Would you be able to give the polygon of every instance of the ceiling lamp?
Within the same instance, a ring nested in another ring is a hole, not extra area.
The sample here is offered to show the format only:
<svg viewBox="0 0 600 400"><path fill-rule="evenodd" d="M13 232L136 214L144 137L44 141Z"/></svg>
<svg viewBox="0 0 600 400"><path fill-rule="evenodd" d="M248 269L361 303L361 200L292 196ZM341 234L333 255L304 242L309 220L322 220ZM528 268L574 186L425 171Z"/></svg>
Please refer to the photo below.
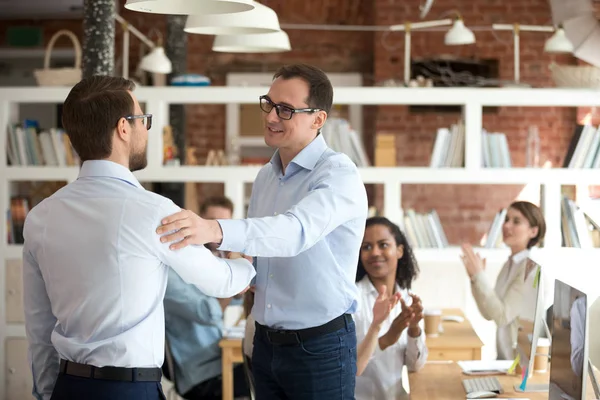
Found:
<svg viewBox="0 0 600 400"><path fill-rule="evenodd" d="M166 74L170 74L172 71L172 64L168 57L166 56L164 48L162 46L158 47L154 47L151 52L147 55L143 57L140 63L140 68L145 71L153 73Z"/></svg>
<svg viewBox="0 0 600 400"><path fill-rule="evenodd" d="M212 50L216 52L243 53L266 53L290 51L291 47L288 35L282 30L277 32L247 35L216 35L213 45Z"/></svg>
<svg viewBox="0 0 600 400"><path fill-rule="evenodd" d="M130 10L149 13L179 15L225 14L238 13L253 10L252 0L126 0L125 8Z"/></svg>
<svg viewBox="0 0 600 400"><path fill-rule="evenodd" d="M276 32L280 31L280 27L277 15L272 9L259 3L252 1L254 9L245 12L226 15L188 15L184 31L188 33L212 35L258 34Z"/></svg>
<svg viewBox="0 0 600 400"><path fill-rule="evenodd" d="M571 42L567 37L562 27L559 27L553 35L547 40L545 44L544 51L550 53L569 53L573 52L574 48L573 44Z"/></svg>
<svg viewBox="0 0 600 400"><path fill-rule="evenodd" d="M448 30L445 36L445 45L462 45L471 44L475 43L475 36L473 32L464 25L462 18L458 17L455 21L453 27Z"/></svg>

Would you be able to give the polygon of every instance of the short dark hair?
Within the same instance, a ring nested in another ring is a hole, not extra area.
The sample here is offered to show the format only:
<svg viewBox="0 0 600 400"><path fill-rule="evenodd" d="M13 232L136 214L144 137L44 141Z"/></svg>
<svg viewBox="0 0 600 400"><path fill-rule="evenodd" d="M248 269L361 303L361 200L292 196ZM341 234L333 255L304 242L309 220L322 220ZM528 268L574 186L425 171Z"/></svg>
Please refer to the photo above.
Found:
<svg viewBox="0 0 600 400"><path fill-rule="evenodd" d="M200 206L199 211L200 215L205 213L209 207L220 207L224 208L228 210L233 214L234 206L232 201L228 198L224 196L215 196L207 198Z"/></svg>
<svg viewBox="0 0 600 400"><path fill-rule="evenodd" d="M72 88L63 105L62 114L62 124L71 142L81 161L103 159L109 157L112 151L112 144L113 132L120 119L134 112L134 102L129 92L135 90L135 84L130 80L118 77L96 75L82 80ZM129 121L132 125L134 120Z"/></svg>
<svg viewBox="0 0 600 400"><path fill-rule="evenodd" d="M538 230L537 235L528 242L527 247L529 249L537 244L541 244L545 235L546 229L545 219L541 210L539 207L532 203L527 201L515 201L508 207L514 209L520 212L527 220L532 228L537 226Z"/></svg>
<svg viewBox="0 0 600 400"><path fill-rule="evenodd" d="M380 216L367 218L366 224L366 228L375 225L382 225L387 227L390 231L395 240L397 246L402 244L403 248L403 256L397 261L396 281L401 289L411 289L412 281L416 279L419 273L419 267L410 245L406 237L399 227L388 219ZM360 281L367 273L359 255L358 267L357 271L356 282Z"/></svg>
<svg viewBox="0 0 600 400"><path fill-rule="evenodd" d="M295 78L300 78L307 82L309 86L309 95L306 101L309 108L318 108L329 114L332 107L333 97L333 87L327 75L320 68L305 64L293 64L280 67L274 75L273 80L280 77L285 80Z"/></svg>

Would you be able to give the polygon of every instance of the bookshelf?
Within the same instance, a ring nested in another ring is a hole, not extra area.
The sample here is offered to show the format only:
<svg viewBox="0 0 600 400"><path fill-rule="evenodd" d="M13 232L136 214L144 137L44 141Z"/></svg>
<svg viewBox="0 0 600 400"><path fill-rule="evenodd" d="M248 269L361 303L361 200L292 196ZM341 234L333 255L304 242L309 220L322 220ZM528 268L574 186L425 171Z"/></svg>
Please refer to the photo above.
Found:
<svg viewBox="0 0 600 400"><path fill-rule="evenodd" d="M567 107L600 105L600 91L581 89L475 88L399 88L377 87L336 87L334 103L354 106L369 105L457 105L462 107L465 130L465 167L455 168L399 167L373 167L359 168L365 183L382 184L384 189L384 214L393 221L401 221L403 217L400 207L402 196L402 184L540 184L544 187L542 199L547 226L545 245L551 247L561 247L561 186L600 184L597 171L568 169L482 168L482 107L495 106L560 106ZM199 88L143 87L136 89L136 95L146 112L153 114L154 130L148 141L148 165L146 169L135 173L141 182L224 182L225 193L235 204L235 218L242 218L245 197L244 185L253 181L260 167L244 166L192 166L172 167L163 165L162 135L159 130L169 122L169 104L218 104L231 105L254 104L265 89L260 86L241 87L203 87ZM19 181L74 181L79 170L75 167L7 166L6 129L9 123L20 120L17 105L21 103L62 103L70 88L22 88L0 88L0 209L4 215L9 206L11 183ZM441 293L424 293L422 298L437 301L445 296L455 296L448 300L448 306L465 307L469 286L460 261L458 248L416 249L415 253L427 277L435 271L437 280L444 281L444 274L463 286L458 289L446 284ZM4 383L17 379L7 359L7 339L24 338L25 332L23 324L6 323L6 300L1 300L0 308L0 387L8 387ZM7 245L5 220L0 225L0 298L7 299L6 260L21 258L21 245ZM488 259L488 269L499 268L509 255L507 249L482 249L480 253ZM6 394L0 389L0 400L7 400ZM254 145L258 139L245 139ZM30 371L23 371L28 378ZM445 268L452 263L453 268Z"/></svg>

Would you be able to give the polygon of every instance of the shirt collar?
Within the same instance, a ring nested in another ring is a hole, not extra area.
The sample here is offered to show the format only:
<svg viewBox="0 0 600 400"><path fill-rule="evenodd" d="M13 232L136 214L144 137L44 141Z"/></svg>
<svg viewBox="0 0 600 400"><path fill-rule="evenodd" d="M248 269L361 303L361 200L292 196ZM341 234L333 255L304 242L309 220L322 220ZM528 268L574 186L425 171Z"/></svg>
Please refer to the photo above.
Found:
<svg viewBox="0 0 600 400"><path fill-rule="evenodd" d="M520 263L528 257L530 252L529 249L525 249L516 254L512 256L511 255L512 262L515 266L516 265Z"/></svg>
<svg viewBox="0 0 600 400"><path fill-rule="evenodd" d="M327 149L327 145L322 134L319 134L291 160L290 164L293 163L301 167L309 170L313 169L325 150ZM270 161L270 163L281 171L282 170L281 161L279 154L279 148L273 155Z"/></svg>
<svg viewBox="0 0 600 400"><path fill-rule="evenodd" d="M377 289L373 284L368 275L365 275L362 279L362 281L365 281L368 289L368 293L376 298L378 297L379 293ZM399 283L395 282L395 292L398 293L402 290L401 289L398 284Z"/></svg>
<svg viewBox="0 0 600 400"><path fill-rule="evenodd" d="M143 188L131 171L122 165L111 161L103 160L88 160L83 163L79 172L78 178L93 177L107 177L119 179L139 188Z"/></svg>

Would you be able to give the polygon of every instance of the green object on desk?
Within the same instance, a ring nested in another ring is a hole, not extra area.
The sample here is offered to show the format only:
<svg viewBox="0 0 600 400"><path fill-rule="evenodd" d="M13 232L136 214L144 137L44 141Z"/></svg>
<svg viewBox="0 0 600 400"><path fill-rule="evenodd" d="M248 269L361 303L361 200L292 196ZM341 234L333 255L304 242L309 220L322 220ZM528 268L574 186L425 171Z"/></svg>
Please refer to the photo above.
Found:
<svg viewBox="0 0 600 400"><path fill-rule="evenodd" d="M7 45L13 47L39 47L43 46L42 32L41 28L37 27L16 26L7 28L6 37Z"/></svg>

